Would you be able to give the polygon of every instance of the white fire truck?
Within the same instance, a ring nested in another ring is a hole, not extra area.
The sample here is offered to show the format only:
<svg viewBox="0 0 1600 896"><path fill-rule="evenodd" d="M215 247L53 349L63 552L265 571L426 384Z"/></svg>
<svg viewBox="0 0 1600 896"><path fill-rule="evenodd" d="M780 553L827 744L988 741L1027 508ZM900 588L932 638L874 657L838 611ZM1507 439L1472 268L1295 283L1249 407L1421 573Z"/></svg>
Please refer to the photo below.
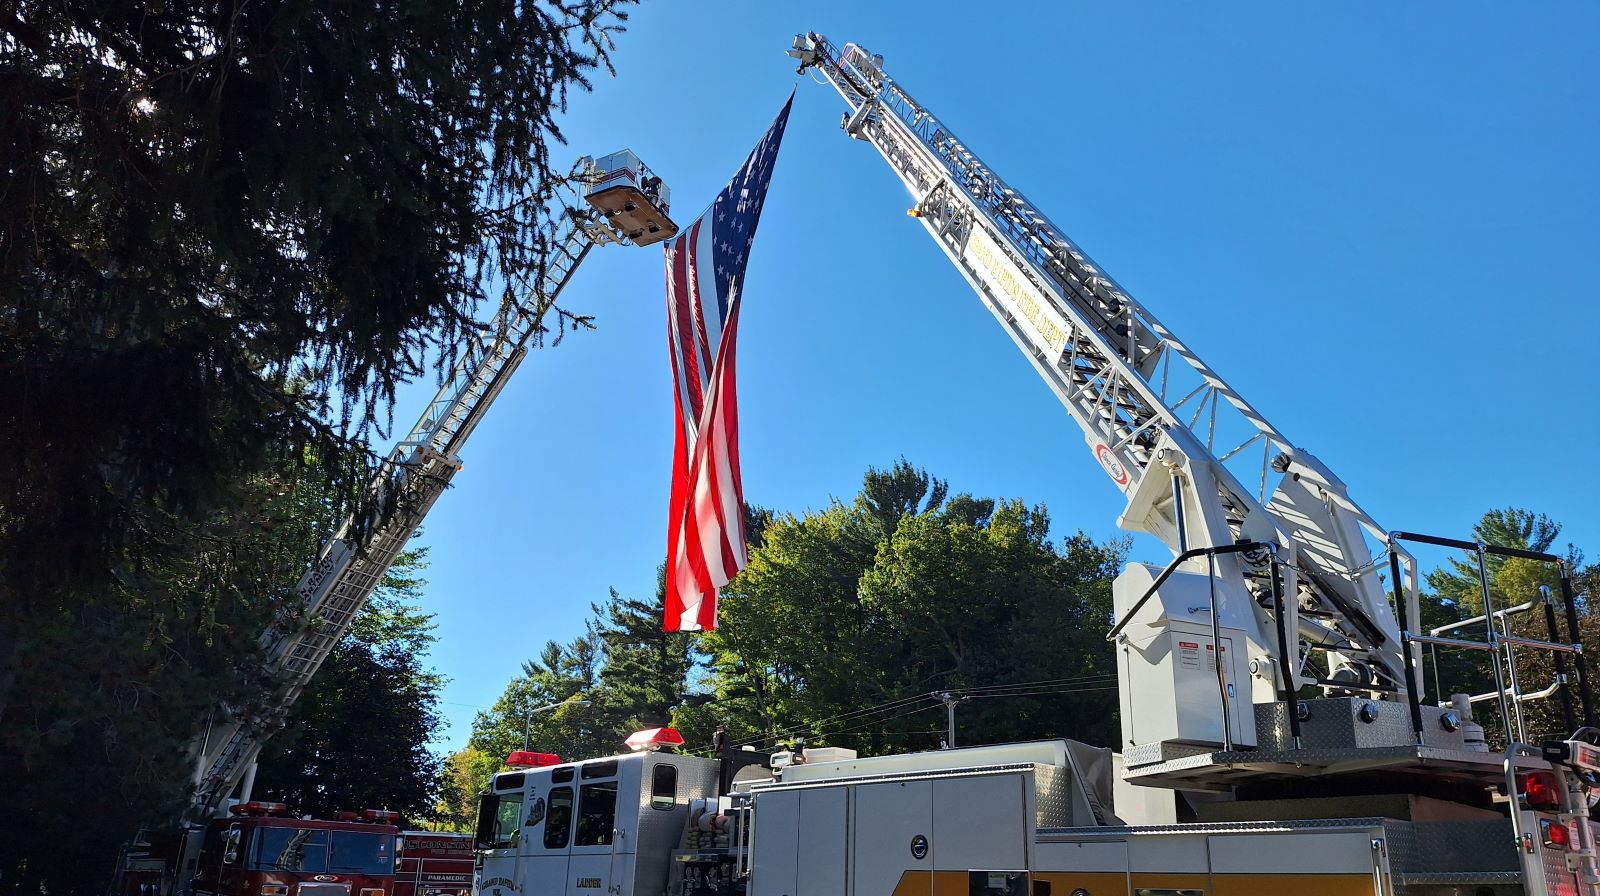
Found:
<svg viewBox="0 0 1600 896"><path fill-rule="evenodd" d="M811 751L800 763L721 747L715 759L669 754L666 731L638 738L638 753L579 762L522 754L482 798L475 883L477 896L1274 896L1600 894L1590 802L1600 751L1569 571L1558 556L1381 529L1325 464L1294 444L886 73L881 56L813 34L798 35L789 54L822 75L846 100L845 132L874 146L911 193L910 216L922 224L1083 429L1088 450L1127 499L1118 525L1165 541L1175 556L1164 568L1133 563L1116 581L1108 638L1119 659L1122 741L1119 754L1062 740L868 758ZM1478 559L1484 615L1445 632L1421 627L1415 543L1465 550ZM1483 570L1494 554L1552 564L1563 586L1499 607ZM1421 662L1424 648L1470 651L1484 658L1491 680L1486 694L1445 694ZM1560 706L1566 738L1529 746L1524 706L1542 698ZM1517 680L1518 656L1549 654L1552 681ZM1544 637L1515 636L1505 620L1521 612L1543 617ZM1487 744L1475 713L1506 734Z"/></svg>

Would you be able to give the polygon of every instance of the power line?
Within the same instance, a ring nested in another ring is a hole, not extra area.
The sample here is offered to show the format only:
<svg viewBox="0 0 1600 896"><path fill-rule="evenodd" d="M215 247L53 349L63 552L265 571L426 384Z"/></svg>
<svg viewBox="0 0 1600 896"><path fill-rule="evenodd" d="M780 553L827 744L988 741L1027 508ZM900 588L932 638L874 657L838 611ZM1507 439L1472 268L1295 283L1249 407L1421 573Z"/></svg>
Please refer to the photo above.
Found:
<svg viewBox="0 0 1600 896"><path fill-rule="evenodd" d="M1116 680L1114 675L1098 675L1015 683L1007 685L953 689L928 692L780 730L756 739L756 744L765 744L803 733L818 737L857 732L896 719L939 707L938 694L949 693L981 699L991 697L1015 697L1116 691ZM860 723L831 731L820 731L820 726L885 714L892 713L883 718L866 719ZM705 744L685 751L697 755L708 754L713 745ZM925 706L906 708L922 701L931 701ZM761 734L757 729L749 728L751 734ZM890 711L904 708L903 713Z"/></svg>
<svg viewBox="0 0 1600 896"><path fill-rule="evenodd" d="M748 740L750 735L757 736L755 743L764 744L810 732L816 732L819 726L832 724L858 717L882 713L892 709L928 700L937 700L940 693L977 697L1002 696L1028 696L1047 693L1066 693L1072 691L1055 691L1038 689L1058 685L1081 684L1114 684L1115 676L1108 673L1090 675L973 687L944 689L922 693L877 705L847 712L778 730L764 736L760 729L753 726L745 726L746 737L730 738L736 740ZM694 747L694 752L710 750L711 744Z"/></svg>

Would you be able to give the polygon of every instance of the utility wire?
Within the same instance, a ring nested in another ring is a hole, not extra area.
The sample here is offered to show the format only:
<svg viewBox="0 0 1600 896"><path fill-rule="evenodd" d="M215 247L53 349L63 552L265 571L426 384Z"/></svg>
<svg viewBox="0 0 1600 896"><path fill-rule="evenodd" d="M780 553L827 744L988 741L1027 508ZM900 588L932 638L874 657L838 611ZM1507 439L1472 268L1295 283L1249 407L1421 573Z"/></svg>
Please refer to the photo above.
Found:
<svg viewBox="0 0 1600 896"><path fill-rule="evenodd" d="M819 726L831 724L861 716L879 714L892 709L928 700L938 700L941 693L963 696L981 697L990 696L1021 696L1050 692L1041 690L1028 690L1036 687L1053 685L1114 683L1116 676L1108 674L1095 675L1031 681L997 685L935 690L794 726L765 735L756 727L746 726L747 737L729 738L735 740L749 740L748 735L757 735L756 744L764 744L809 732L815 732ZM694 748L698 750L709 750L710 744Z"/></svg>
<svg viewBox="0 0 1600 896"><path fill-rule="evenodd" d="M952 689L928 692L778 731L756 739L754 743L763 745L803 733L818 737L857 732L899 718L941 707L938 694L947 693L977 698L1008 697L1100 692L1116 690L1115 676L1101 675L1027 682L981 688ZM821 726L886 714L891 713L883 718L869 718L847 727L830 731L820 731ZM696 755L709 755L712 745L706 744L684 751ZM927 700L926 706L913 705ZM761 733L751 728L753 734Z"/></svg>

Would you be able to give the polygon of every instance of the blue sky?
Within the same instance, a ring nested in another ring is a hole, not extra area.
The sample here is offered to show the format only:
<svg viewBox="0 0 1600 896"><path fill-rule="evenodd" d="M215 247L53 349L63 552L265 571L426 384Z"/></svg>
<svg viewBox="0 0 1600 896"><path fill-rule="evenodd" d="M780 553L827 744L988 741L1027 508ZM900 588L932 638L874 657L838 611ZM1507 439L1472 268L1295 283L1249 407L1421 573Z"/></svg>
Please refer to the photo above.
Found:
<svg viewBox="0 0 1600 896"><path fill-rule="evenodd" d="M887 70L1297 443L1321 457L1386 528L1462 536L1485 509L1516 503L1564 521L1565 536L1600 559L1600 490L1596 284L1600 282L1600 61L1600 5L1542 4L956 4L657 2L638 7L616 53L617 76L572 99L563 159L631 147L669 182L680 222L699 212L742 160L793 86L799 92L748 273L740 335L742 450L747 500L796 512L853 494L865 469L904 456L965 492L1047 502L1058 536L1079 528L1105 539L1122 504L1069 417L906 210L906 194L873 150L838 130L843 101L782 56L794 32L811 29L883 54ZM422 541L432 549L426 608L437 615L449 749L464 744L475 708L487 707L547 640L570 640L608 588L648 597L663 550L672 429L660 249L606 248L591 255L563 297L569 309L595 315L599 326L528 358L463 452L465 468L428 518ZM398 421L420 412L433 384L403 393ZM1139 560L1166 561L1141 543Z"/></svg>

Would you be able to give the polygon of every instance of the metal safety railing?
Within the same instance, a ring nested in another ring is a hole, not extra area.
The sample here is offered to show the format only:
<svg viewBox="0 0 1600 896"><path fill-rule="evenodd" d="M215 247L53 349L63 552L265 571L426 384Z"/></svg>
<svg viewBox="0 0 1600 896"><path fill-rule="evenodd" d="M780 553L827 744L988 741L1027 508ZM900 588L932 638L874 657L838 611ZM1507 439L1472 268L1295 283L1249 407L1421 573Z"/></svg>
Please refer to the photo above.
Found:
<svg viewBox="0 0 1600 896"><path fill-rule="evenodd" d="M1219 699L1222 707L1224 751L1234 751L1232 709L1222 651L1221 623L1216 604L1216 557L1238 554L1266 554L1269 560L1272 609L1275 624L1279 655L1277 682L1280 701L1285 703L1292 742L1295 750L1301 747L1301 723L1298 699L1289 660L1297 654L1291 652L1286 622L1278 546L1270 543L1250 541L1231 545L1197 548L1183 551L1170 563L1106 635L1107 642L1114 642L1137 614L1184 562L1204 556L1207 560L1208 597Z"/></svg>
<svg viewBox="0 0 1600 896"><path fill-rule="evenodd" d="M1417 647L1465 649L1489 654L1493 691L1470 698L1474 701L1495 700L1509 741L1516 743L1527 739L1521 703L1544 696L1557 695L1567 731L1578 728L1567 676L1567 658L1570 654L1575 668L1584 726L1595 726L1594 706L1580 633L1569 568L1563 557L1547 553L1406 532L1394 532L1389 535L1389 559L1396 612L1403 621L1412 618L1397 543L1406 541L1468 551L1476 560L1483 613L1422 634L1403 629L1401 633L1405 683L1414 737L1419 745L1423 743L1422 692ZM1488 556L1528 559L1557 566L1567 633L1563 640L1548 586L1541 586L1539 600L1497 610L1489 579ZM1552 687L1533 693L1522 693L1515 665L1517 646L1552 653L1556 674ZM1543 604L1547 639L1526 638L1511 634L1509 618ZM1485 639L1481 641L1443 635L1483 623ZM1435 688L1440 685L1435 671Z"/></svg>

